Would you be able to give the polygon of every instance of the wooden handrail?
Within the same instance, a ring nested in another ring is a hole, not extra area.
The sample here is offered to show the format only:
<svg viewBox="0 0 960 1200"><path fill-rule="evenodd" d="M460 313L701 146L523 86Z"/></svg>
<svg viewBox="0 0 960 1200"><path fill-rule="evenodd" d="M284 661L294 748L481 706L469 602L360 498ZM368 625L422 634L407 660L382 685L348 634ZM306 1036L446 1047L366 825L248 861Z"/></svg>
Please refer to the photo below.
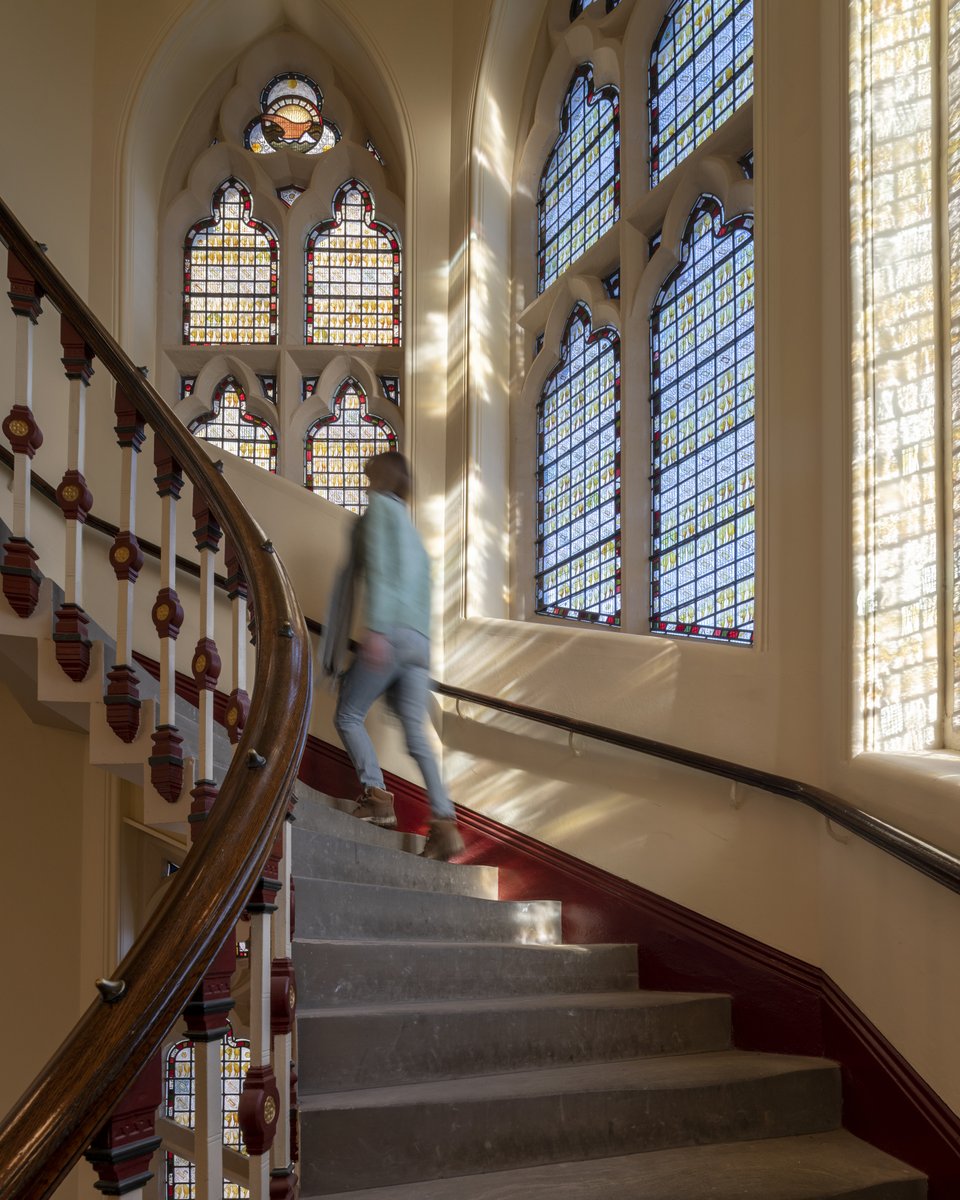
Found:
<svg viewBox="0 0 960 1200"><path fill-rule="evenodd" d="M803 782L644 737L573 719L563 715L433 681L433 689L440 694L616 746L716 775L790 799L813 809L833 822L951 890L960 894L960 859L868 813L831 792ZM310 632L319 636L323 633L322 623L306 616L306 625ZM53 488L39 480L37 487L55 503ZM12 462L12 455L0 448L0 462ZM116 535L116 527L100 522L104 532ZM187 570L194 565L179 559Z"/></svg>
<svg viewBox="0 0 960 1200"><path fill-rule="evenodd" d="M7 1200L39 1200L50 1195L74 1164L186 1005L222 943L230 934L264 868L284 815L306 740L311 696L311 650L308 632L289 579L264 534L180 421L0 200L0 238L30 272L54 306L65 315L148 424L160 434L193 483L201 488L223 530L234 544L255 602L257 673L249 714L234 758L203 831L160 905L114 974L127 984L123 996L113 1004L97 998L0 1125L0 1194ZM292 627L293 637L278 634L285 621Z"/></svg>

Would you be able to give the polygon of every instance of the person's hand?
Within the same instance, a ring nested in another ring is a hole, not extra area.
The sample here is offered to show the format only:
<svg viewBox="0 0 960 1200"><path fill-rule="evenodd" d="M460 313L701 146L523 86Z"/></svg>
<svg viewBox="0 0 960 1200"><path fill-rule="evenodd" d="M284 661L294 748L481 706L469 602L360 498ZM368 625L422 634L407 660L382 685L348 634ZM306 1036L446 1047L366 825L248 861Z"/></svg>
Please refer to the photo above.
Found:
<svg viewBox="0 0 960 1200"><path fill-rule="evenodd" d="M389 640L381 633L370 630L366 630L360 646L359 656L362 663L371 670L383 671L392 663L393 652Z"/></svg>

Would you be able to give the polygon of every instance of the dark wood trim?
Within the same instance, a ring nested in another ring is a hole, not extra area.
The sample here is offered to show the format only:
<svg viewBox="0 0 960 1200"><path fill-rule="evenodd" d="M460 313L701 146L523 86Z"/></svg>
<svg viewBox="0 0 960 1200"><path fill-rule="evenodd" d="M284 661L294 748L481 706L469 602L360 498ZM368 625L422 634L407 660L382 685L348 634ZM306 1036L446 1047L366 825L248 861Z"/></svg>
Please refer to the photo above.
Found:
<svg viewBox="0 0 960 1200"><path fill-rule="evenodd" d="M960 1193L960 1120L841 989L820 969L478 813L458 806L458 818L467 846L461 861L499 867L501 898L522 900L549 898L563 901L563 940L576 943L617 942L637 943L640 986L658 990L720 991L732 994L734 1044L744 1049L831 1057L842 1065L844 1126L856 1135L928 1174L930 1200L954 1200ZM310 735L299 775L311 786L336 795L353 796L358 786L345 751ZM384 783L394 794L401 829L421 832L430 817L425 792L411 782L387 772Z"/></svg>
<svg viewBox="0 0 960 1200"><path fill-rule="evenodd" d="M92 1005L0 1125L0 1194L9 1200L40 1200L51 1195L89 1144L184 1008L237 919L262 873L284 816L307 734L311 695L312 646L290 582L266 536L190 434L1 200L0 238L39 287L35 289L64 316L141 419L157 433L204 499L238 554L255 606L257 625L257 684L236 756L221 785L220 798L165 897L128 954L112 974L126 984L122 997L108 1004L91 988ZM262 757L254 769L247 761L253 749ZM287 621L294 637L277 634Z"/></svg>

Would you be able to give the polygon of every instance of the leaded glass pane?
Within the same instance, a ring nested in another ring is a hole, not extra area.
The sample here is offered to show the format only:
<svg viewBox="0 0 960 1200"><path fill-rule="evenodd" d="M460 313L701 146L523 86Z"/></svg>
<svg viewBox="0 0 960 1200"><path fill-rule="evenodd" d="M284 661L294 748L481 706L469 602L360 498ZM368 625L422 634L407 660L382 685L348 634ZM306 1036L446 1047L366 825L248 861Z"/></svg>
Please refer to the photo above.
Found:
<svg viewBox="0 0 960 1200"><path fill-rule="evenodd" d="M620 621L620 361L618 333L609 327L591 332L591 314L584 304L577 304L568 322L561 347L561 361L544 386L538 412L538 493L536 607L538 613L616 626Z"/></svg>
<svg viewBox="0 0 960 1200"><path fill-rule="evenodd" d="M649 72L650 154L651 186L656 185L741 106L753 93L753 0L677 0L665 18L651 52Z"/></svg>
<svg viewBox="0 0 960 1200"><path fill-rule="evenodd" d="M598 1L596 0L572 0L570 11L570 21L572 22L588 8ZM620 0L605 0L604 8L607 13L611 12L615 8L619 5Z"/></svg>
<svg viewBox="0 0 960 1200"><path fill-rule="evenodd" d="M308 236L306 246L305 342L309 343L356 345L401 345L401 251L397 231L375 220L372 194L355 179L339 188L333 204L333 219L321 223Z"/></svg>
<svg viewBox="0 0 960 1200"><path fill-rule="evenodd" d="M277 338L278 242L271 227L253 218L251 193L236 179L228 179L214 193L211 205L212 216L195 224L186 237L184 251L184 301L183 341L187 344L275 343Z"/></svg>
<svg viewBox="0 0 960 1200"><path fill-rule="evenodd" d="M538 291L543 291L619 219L619 97L616 88L610 86L594 91L592 66L584 64L575 73L562 108L559 135L541 176L538 198Z"/></svg>
<svg viewBox="0 0 960 1200"><path fill-rule="evenodd" d="M240 1153L246 1153L241 1140L237 1117L239 1098L245 1074L250 1064L250 1044L247 1039L235 1038L230 1032L221 1040L222 1132L224 1145ZM195 1064L194 1043L187 1038L176 1044L167 1055L164 1108L165 1115L186 1128L195 1128ZM208 1200L197 1196L195 1167L193 1163L167 1151L165 1155L165 1200ZM249 1190L224 1179L221 1200L240 1200L250 1195Z"/></svg>
<svg viewBox="0 0 960 1200"><path fill-rule="evenodd" d="M323 96L319 86L309 77L298 72L290 72L273 77L260 94L261 113L249 123L244 135L244 145L256 154L272 154L281 149L288 149L307 155L317 155L333 148L341 137L339 129L321 115ZM292 204L296 196L289 200L281 193L285 203Z"/></svg>
<svg viewBox="0 0 960 1200"><path fill-rule="evenodd" d="M318 495L353 512L362 513L367 508L366 479L363 473L364 464L373 455L398 448L396 433L385 421L368 413L366 394L355 380L348 378L341 385L335 397L333 414L316 422L307 433L305 440L305 485Z"/></svg>
<svg viewBox="0 0 960 1200"><path fill-rule="evenodd" d="M194 433L224 450L271 472L276 472L277 454L277 439L275 431L269 423L246 411L245 395L235 379L230 375L218 385L214 393L212 415L192 422L189 428Z"/></svg>
<svg viewBox="0 0 960 1200"><path fill-rule="evenodd" d="M651 317L652 363L652 523L651 630L657 632L749 644L753 640L755 567L754 348L754 254L752 217L743 215L725 224L721 206L714 197L702 197L692 213L682 245L683 260L661 291Z"/></svg>

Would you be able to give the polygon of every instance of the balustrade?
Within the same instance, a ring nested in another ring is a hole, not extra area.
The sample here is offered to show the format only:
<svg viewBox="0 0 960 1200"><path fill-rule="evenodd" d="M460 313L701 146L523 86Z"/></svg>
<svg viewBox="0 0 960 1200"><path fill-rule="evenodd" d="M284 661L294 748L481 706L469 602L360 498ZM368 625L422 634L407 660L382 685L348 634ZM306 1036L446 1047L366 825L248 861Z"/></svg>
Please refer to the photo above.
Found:
<svg viewBox="0 0 960 1200"><path fill-rule="evenodd" d="M39 610L41 572L60 574L54 558L31 540L32 469L44 441L34 412L34 335L43 300L60 313L61 361L70 387L63 416L63 459L36 468L60 481L55 497L64 517L63 600L50 616L57 663L78 687L91 672L91 621L110 626L113 613L89 612L92 580L100 583L108 562L116 581L115 650L103 684L107 722L127 748L116 761L129 764L142 747L143 781L169 803L167 827L189 832L191 849L157 910L111 979L98 980L99 996L20 1104L0 1126L0 1193L12 1200L49 1196L81 1153L93 1164L99 1189L111 1195L143 1196L154 1154L161 1145L192 1162L196 1200L219 1196L225 1178L245 1178L239 1157L223 1144L221 1050L233 1005L231 982L237 965L235 926L243 913L250 920L250 1062L240 1094L238 1120L249 1162L245 1184L254 1200L296 1196L295 1068L292 1061L295 987L291 957L290 792L307 732L310 652L305 624L275 553L203 452L0 202L0 237L8 248L9 294L16 326L12 409L1 426L14 454L12 502L0 569L5 602L23 619ZM149 611L158 638L159 692L154 729L141 729L142 685L135 663L151 655L137 640L148 624L136 615L137 583L146 559L137 534L146 499L138 487L138 462L148 434L152 440L159 513L149 524L159 529L159 586ZM83 534L93 503L86 441L106 420L90 387L94 358L114 383L113 423L119 450L119 526L108 549L99 535ZM195 1099L192 1132L156 1114L163 1095L162 1045L183 1032L193 1046ZM197 700L197 745L188 747L177 719L176 645L187 612L199 632L190 667ZM186 476L192 487L198 586L177 560L177 510ZM232 626L223 664L216 638L216 558L223 540ZM214 754L218 710L236 753L222 780L218 778ZM257 669L248 693L249 639L257 646ZM185 793L186 755L195 758L195 785ZM230 696L216 693L222 670L230 675ZM272 680L270 694L257 687L260 673Z"/></svg>

